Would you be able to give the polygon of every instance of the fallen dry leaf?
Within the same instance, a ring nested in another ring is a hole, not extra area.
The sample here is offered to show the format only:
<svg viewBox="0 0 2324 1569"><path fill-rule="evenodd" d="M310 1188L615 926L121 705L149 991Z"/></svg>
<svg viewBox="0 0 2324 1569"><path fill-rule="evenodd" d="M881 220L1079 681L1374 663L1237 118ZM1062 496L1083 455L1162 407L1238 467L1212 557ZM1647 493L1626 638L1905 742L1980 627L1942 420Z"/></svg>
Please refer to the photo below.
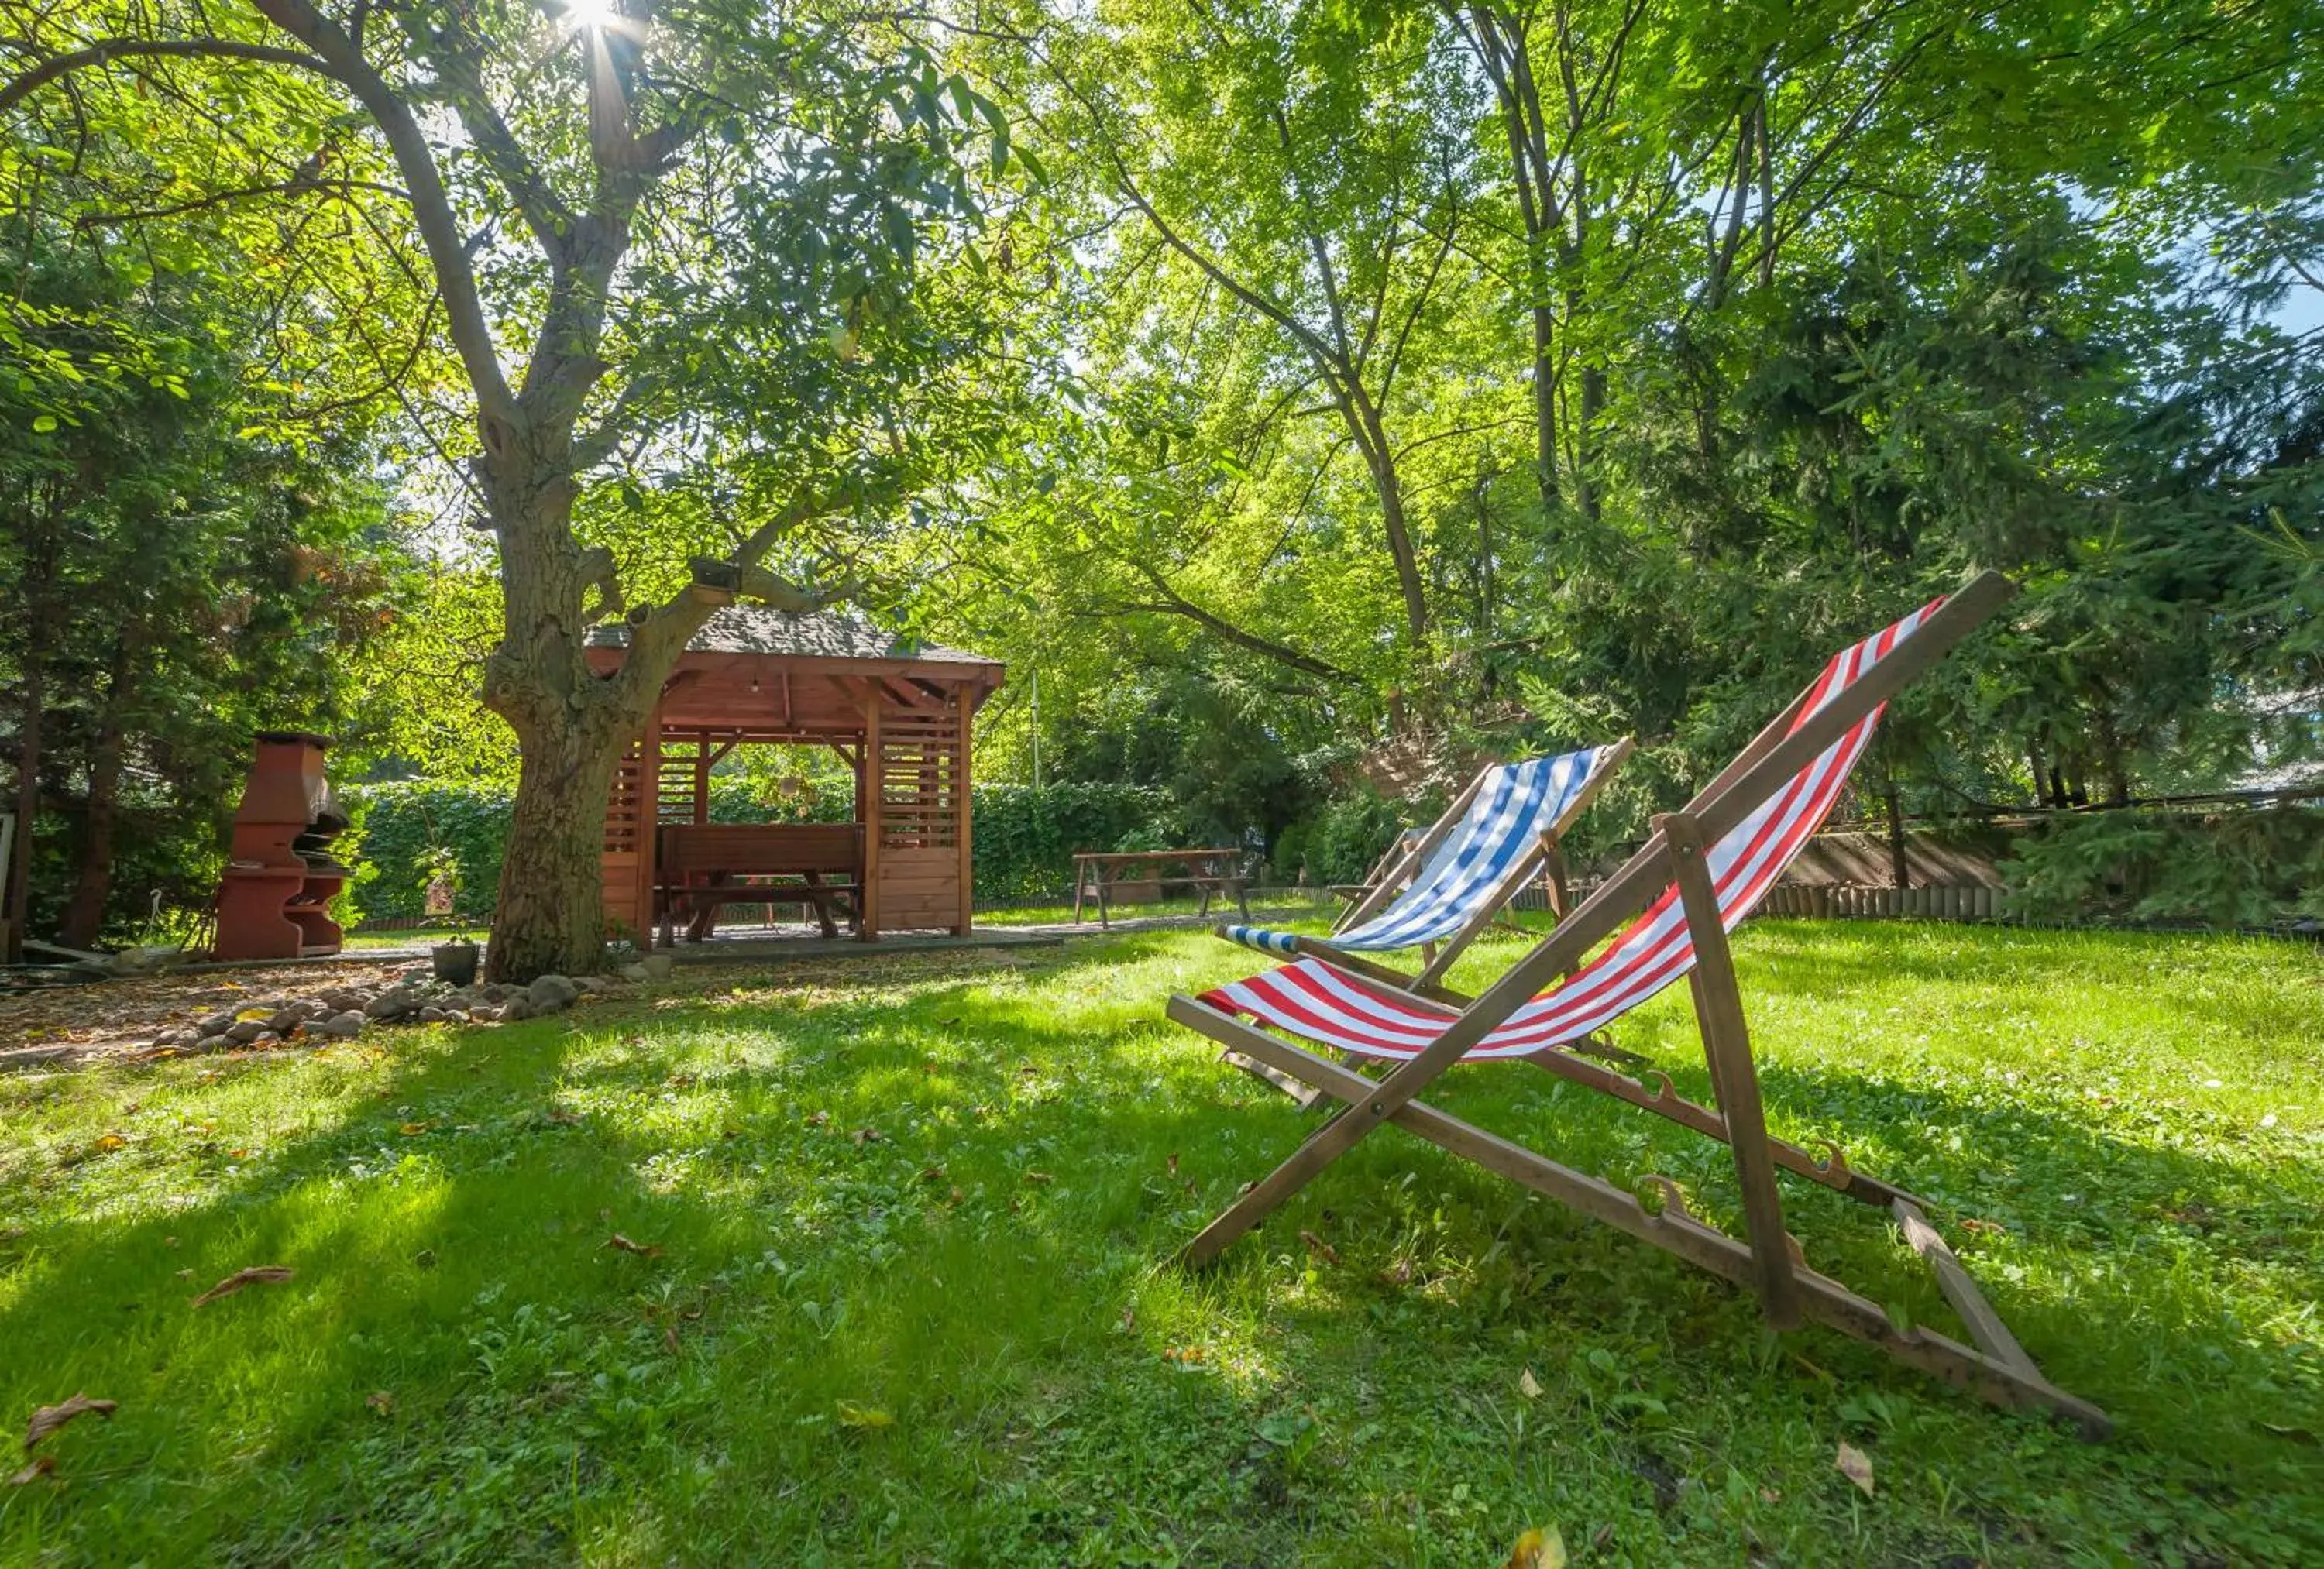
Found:
<svg viewBox="0 0 2324 1569"><path fill-rule="evenodd" d="M365 1397L366 1407L383 1416L392 1415L395 1408L394 1395L387 1391L374 1391Z"/></svg>
<svg viewBox="0 0 2324 1569"><path fill-rule="evenodd" d="M8 1485L20 1487L53 1472L56 1463L53 1456L43 1454L36 1458L8 1479Z"/></svg>
<svg viewBox="0 0 2324 1569"><path fill-rule="evenodd" d="M294 1270L284 1266L251 1266L236 1271L192 1300L191 1306L198 1308L216 1299L235 1294L254 1284L284 1282L293 1278Z"/></svg>
<svg viewBox="0 0 2324 1569"><path fill-rule="evenodd" d="M1872 1464L1868 1455L1847 1442L1841 1441L1838 1445L1835 1466L1868 1498L1874 1496L1875 1486Z"/></svg>
<svg viewBox="0 0 2324 1569"><path fill-rule="evenodd" d="M1023 1180L1027 1183L1036 1185L1046 1185L1053 1182L1055 1179L1052 1174L1035 1170L1028 1170L1023 1173Z"/></svg>
<svg viewBox="0 0 2324 1569"><path fill-rule="evenodd" d="M29 1423L23 1447L28 1453L43 1439L83 1414L92 1412L109 1418L117 1407L117 1402L108 1399L91 1399L82 1392L57 1405L37 1408Z"/></svg>
<svg viewBox="0 0 2324 1569"><path fill-rule="evenodd" d="M1330 1264L1336 1265L1341 1262L1336 1251L1326 1242L1312 1231L1303 1229L1297 1234L1310 1253L1319 1257Z"/></svg>
<svg viewBox="0 0 2324 1569"><path fill-rule="evenodd" d="M1519 1537L1508 1561L1507 1569L1563 1569L1569 1560L1560 1530L1553 1526L1527 1530Z"/></svg>
<svg viewBox="0 0 2324 1569"><path fill-rule="evenodd" d="M866 1126L855 1130L851 1135L851 1139L856 1145L861 1146L881 1140L882 1136L875 1128Z"/></svg>
<svg viewBox="0 0 2324 1569"><path fill-rule="evenodd" d="M649 1258L660 1257L665 1251L659 1245L639 1243L621 1234L615 1232L608 1239L604 1247L632 1253Z"/></svg>
<svg viewBox="0 0 2324 1569"><path fill-rule="evenodd" d="M1538 1399L1544 1391L1529 1366L1522 1371L1518 1385L1521 1394L1529 1400Z"/></svg>
<svg viewBox="0 0 2324 1569"><path fill-rule="evenodd" d="M428 1123L420 1121L401 1123L398 1133L405 1136L416 1136L426 1133L431 1125Z"/></svg>

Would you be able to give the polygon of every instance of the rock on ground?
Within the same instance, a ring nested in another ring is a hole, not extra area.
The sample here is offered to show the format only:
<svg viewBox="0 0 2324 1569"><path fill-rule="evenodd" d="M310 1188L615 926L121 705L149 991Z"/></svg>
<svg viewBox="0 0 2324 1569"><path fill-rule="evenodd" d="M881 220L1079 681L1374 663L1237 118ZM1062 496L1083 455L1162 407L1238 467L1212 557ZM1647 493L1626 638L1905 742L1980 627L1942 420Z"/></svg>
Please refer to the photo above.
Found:
<svg viewBox="0 0 2324 1569"><path fill-rule="evenodd" d="M533 980L527 991L526 999L534 1014L558 1012L570 1006L580 996L580 989L572 979L558 974L545 974Z"/></svg>

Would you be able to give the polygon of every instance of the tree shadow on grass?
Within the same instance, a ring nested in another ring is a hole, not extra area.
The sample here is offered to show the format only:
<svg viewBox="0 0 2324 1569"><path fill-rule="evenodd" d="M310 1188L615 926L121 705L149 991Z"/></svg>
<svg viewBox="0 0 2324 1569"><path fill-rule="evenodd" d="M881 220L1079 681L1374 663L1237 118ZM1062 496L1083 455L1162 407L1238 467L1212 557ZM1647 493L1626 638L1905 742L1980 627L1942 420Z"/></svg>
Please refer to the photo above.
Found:
<svg viewBox="0 0 2324 1569"><path fill-rule="evenodd" d="M1574 1488L1629 1498L1624 1530L1665 1528L1657 1454L1765 1443L1764 1414L1826 1432L1868 1390L1970 1446L2027 1432L1829 1335L1792 1338L1826 1379L1766 1347L1741 1296L1398 1134L1369 1140L1214 1272L1191 1279L1156 1262L1296 1142L1308 1121L1158 1017L1158 988L1183 981L1184 957L1158 937L978 969L930 960L796 992L793 976L725 976L684 1007L627 1004L412 1046L374 1097L167 1217L43 1225L0 1320L41 1399L82 1386L124 1401L115 1426L72 1453L88 1482L10 1509L0 1540L54 1537L103 1552L288 1560L348 1551L413 1558L741 1558L780 1542L799 1563L888 1554L958 1563L1169 1552L1207 1562L1287 1562L1314 1529L1373 1557L1404 1558L1411 1508L1447 1543L1486 1546L1448 1505L1455 1476L1490 1477L1512 1510ZM2069 1388L2140 1407L2135 1438L2167 1456L2139 1485L2210 1472L2220 1418L2206 1406L2173 1432L2162 1403L2207 1375L2228 1400L2275 1369L2264 1352L2231 1348L2222 1368L2186 1336L2157 1346L2158 1397L2123 1388L2123 1364L2072 1348L2089 1323L2196 1323L2225 1300L2209 1259L2156 1286L2109 1263L2107 1234L2011 1233L2026 1282L1994 1293ZM1769 1100L1884 1133L1885 1176L1973 1196L1994 1162L2034 1147L2144 1193L2241 1180L2241 1167L2115 1141L2061 1117L1920 1093L1868 1075L1771 1069ZM1723 1149L1508 1064L1453 1074L1435 1100L1589 1170L1665 1170L1718 1195ZM1793 1183L1793 1217L1814 1260L1873 1295L1947 1323L1919 1269L1857 1206ZM1509 1335L1540 1349L1544 1418L1592 1433L1550 1457L1507 1442ZM190 1310L180 1297L246 1262L292 1262L299 1279Z"/></svg>
<svg viewBox="0 0 2324 1569"><path fill-rule="evenodd" d="M550 1556L609 1532L641 1553L716 1558L693 1528L724 1515L738 1553L772 1519L798 1544L878 1537L895 1491L973 1500L961 1454L1009 1448L986 1406L1119 1307L1074 1296L1143 1273L1148 1261L1119 1242L1153 1201L1147 1190L1085 1176L1065 1143L1074 1069L1023 1022L975 1016L966 984L932 991L916 1006L956 1017L979 1051L932 1053L881 998L807 1015L782 1005L584 1015L579 1033L549 1023L455 1036L400 1060L380 1095L168 1215L129 1223L77 1219L42 1227L0 1314L0 1332L40 1400L83 1381L124 1404L116 1423L72 1452L88 1482L67 1495L28 1495L2 1531L25 1542L61 1529L87 1545L237 1543L261 1558L346 1547L414 1556ZM297 1279L190 1310L197 1285L251 1262L292 1262ZM755 1505L712 1503L690 1478L705 1454L745 1475ZM1035 1529L968 1508L954 1531ZM133 1291L137 1328L89 1335ZM1148 1104L1141 1125L1167 1141L1169 1110ZM765 1421L724 1421L737 1389ZM1038 1049L1049 1068L1028 1076L1019 1059ZM803 1491L760 1483L817 1474ZM653 1520L686 1528L657 1544Z"/></svg>

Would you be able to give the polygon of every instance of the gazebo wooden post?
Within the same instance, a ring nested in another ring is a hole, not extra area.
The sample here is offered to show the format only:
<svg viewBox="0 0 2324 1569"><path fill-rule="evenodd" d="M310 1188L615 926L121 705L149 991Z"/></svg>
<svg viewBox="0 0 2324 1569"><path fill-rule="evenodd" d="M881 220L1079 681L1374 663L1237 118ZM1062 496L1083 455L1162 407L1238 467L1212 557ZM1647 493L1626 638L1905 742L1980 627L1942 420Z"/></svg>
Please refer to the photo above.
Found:
<svg viewBox="0 0 2324 1569"><path fill-rule="evenodd" d="M859 940L875 942L879 936L881 813L884 762L881 727L881 696L877 682L864 684L864 730L858 772L858 818L862 826L862 859Z"/></svg>
<svg viewBox="0 0 2324 1569"><path fill-rule="evenodd" d="M959 716L959 739L954 781L958 861L958 921L954 929L954 935L966 936L973 931L973 911L972 840L972 735L974 710L971 687L964 684L954 686L951 698Z"/></svg>
<svg viewBox="0 0 2324 1569"><path fill-rule="evenodd" d="M659 802L663 698L658 697L640 742L637 775L638 875L636 904L637 944L641 951L650 951L655 945L654 891L658 883Z"/></svg>

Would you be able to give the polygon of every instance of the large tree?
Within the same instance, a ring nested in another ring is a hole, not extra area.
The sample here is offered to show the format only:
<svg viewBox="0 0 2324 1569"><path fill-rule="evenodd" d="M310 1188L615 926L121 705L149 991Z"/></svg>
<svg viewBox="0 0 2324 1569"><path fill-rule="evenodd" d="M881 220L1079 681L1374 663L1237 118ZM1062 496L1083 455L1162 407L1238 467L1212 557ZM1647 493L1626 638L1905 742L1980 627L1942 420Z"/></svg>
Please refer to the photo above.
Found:
<svg viewBox="0 0 2324 1569"><path fill-rule="evenodd" d="M689 511L714 583L794 606L816 602L815 587L770 572L770 556L812 564L797 545L807 525L890 495L916 461L908 400L919 371L955 346L914 302L914 276L974 206L959 153L971 130L1005 147L1005 126L964 85L845 6L767 6L750 0L587 0L549 10L510 0L402 6L252 0L250 9L99 0L54 8L11 7L16 73L0 90L0 113L38 116L37 141L65 147L107 131L106 98L154 90L217 132L208 164L173 171L185 190L164 206L323 199L360 213L381 252L406 262L429 304L405 332L415 363L438 329L457 362L459 426L429 420L429 399L409 394L415 416L459 470L467 509L497 550L503 633L484 667L483 701L515 731L522 762L490 962L500 977L595 968L603 940L596 861L603 806L618 761L716 596L685 586L630 610L614 552L576 530L576 503L602 480L639 515L719 475L715 507ZM631 653L610 680L590 670L584 640L592 620L627 610ZM304 140L252 145L250 124ZM269 241L265 262L299 252L296 236ZM675 574L650 558L629 564L664 584ZM138 210L91 216L134 225Z"/></svg>
<svg viewBox="0 0 2324 1569"><path fill-rule="evenodd" d="M1050 674L1043 712L1110 723L1072 693L1196 690L1291 745L1316 793L1425 772L1386 766L1420 739L1456 758L1637 732L1649 744L1624 786L1699 770L1837 641L1986 564L2026 582L2021 628L1888 729L1885 766L1907 805L2017 801L2061 763L2097 794L2171 788L2286 755L2300 720L2254 722L2259 686L2282 700L2313 688L2319 375L2315 307L2324 124L2297 91L2319 25L2313 6L2156 3L1642 5L1637 0L1414 0L1382 7L1120 0L1074 9L995 4L978 12L994 93L1041 124L1079 239L1060 256L1068 303L1038 307L1084 396L1025 443L1018 479L973 521L1005 537L965 634ZM1108 744L1072 748L1049 720L1050 757L1097 757Z"/></svg>

